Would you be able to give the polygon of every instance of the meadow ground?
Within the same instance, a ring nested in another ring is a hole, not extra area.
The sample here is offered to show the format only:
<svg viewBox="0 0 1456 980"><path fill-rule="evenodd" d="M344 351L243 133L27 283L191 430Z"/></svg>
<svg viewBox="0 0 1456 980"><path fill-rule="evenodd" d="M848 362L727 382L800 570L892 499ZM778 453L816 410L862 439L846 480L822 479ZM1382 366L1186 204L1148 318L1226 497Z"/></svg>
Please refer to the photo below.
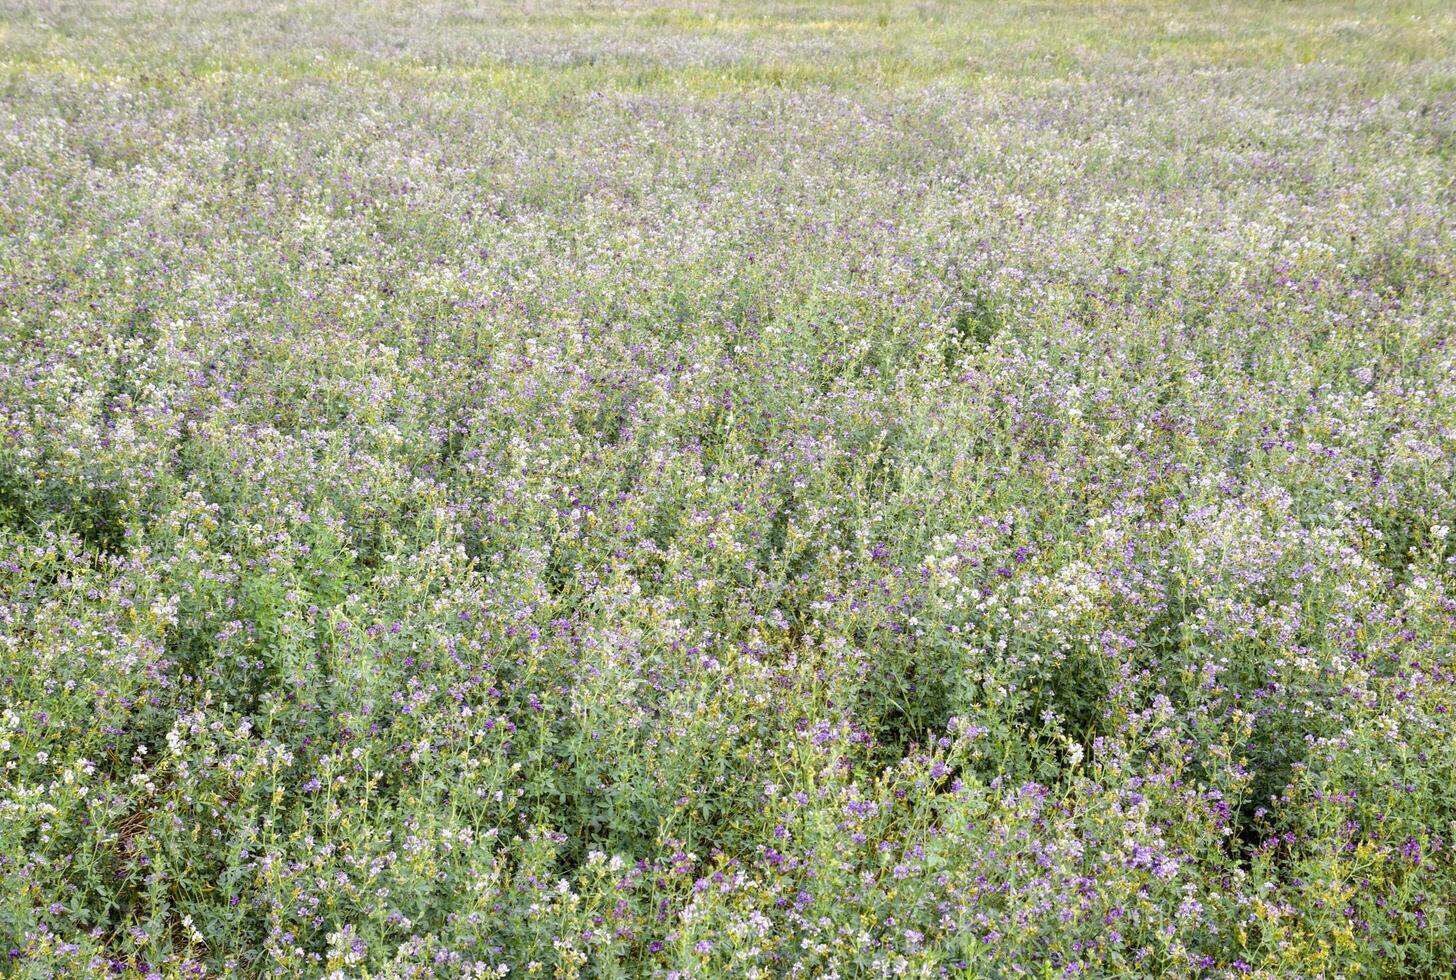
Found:
<svg viewBox="0 0 1456 980"><path fill-rule="evenodd" d="M0 0L0 971L20 977L1447 976L1456 953L1456 7L1440 3L525 2L506 4Z"/></svg>

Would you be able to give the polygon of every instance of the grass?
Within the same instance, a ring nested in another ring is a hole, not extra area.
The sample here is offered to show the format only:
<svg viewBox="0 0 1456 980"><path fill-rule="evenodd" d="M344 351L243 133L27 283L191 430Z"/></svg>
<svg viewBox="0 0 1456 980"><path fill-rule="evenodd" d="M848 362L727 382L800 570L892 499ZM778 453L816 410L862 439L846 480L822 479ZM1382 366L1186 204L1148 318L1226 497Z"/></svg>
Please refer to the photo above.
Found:
<svg viewBox="0 0 1456 980"><path fill-rule="evenodd" d="M1456 733L1451 716L1456 625L1456 248L1452 175L1456 17L1443 3L533 2L529 4L0 2L0 955L20 977L1443 976L1456 969Z"/></svg>

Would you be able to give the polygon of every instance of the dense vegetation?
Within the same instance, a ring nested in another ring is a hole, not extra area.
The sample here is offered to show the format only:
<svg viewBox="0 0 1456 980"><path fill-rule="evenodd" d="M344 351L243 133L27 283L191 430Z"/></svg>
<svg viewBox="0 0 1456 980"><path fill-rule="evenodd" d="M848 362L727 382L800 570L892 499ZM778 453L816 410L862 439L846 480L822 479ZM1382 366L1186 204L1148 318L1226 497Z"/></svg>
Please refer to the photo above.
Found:
<svg viewBox="0 0 1456 980"><path fill-rule="evenodd" d="M527 0L518 4L0 0L0 959L16 977L1446 976L1456 950L1456 9L1445 3L1068 3Z"/></svg>

